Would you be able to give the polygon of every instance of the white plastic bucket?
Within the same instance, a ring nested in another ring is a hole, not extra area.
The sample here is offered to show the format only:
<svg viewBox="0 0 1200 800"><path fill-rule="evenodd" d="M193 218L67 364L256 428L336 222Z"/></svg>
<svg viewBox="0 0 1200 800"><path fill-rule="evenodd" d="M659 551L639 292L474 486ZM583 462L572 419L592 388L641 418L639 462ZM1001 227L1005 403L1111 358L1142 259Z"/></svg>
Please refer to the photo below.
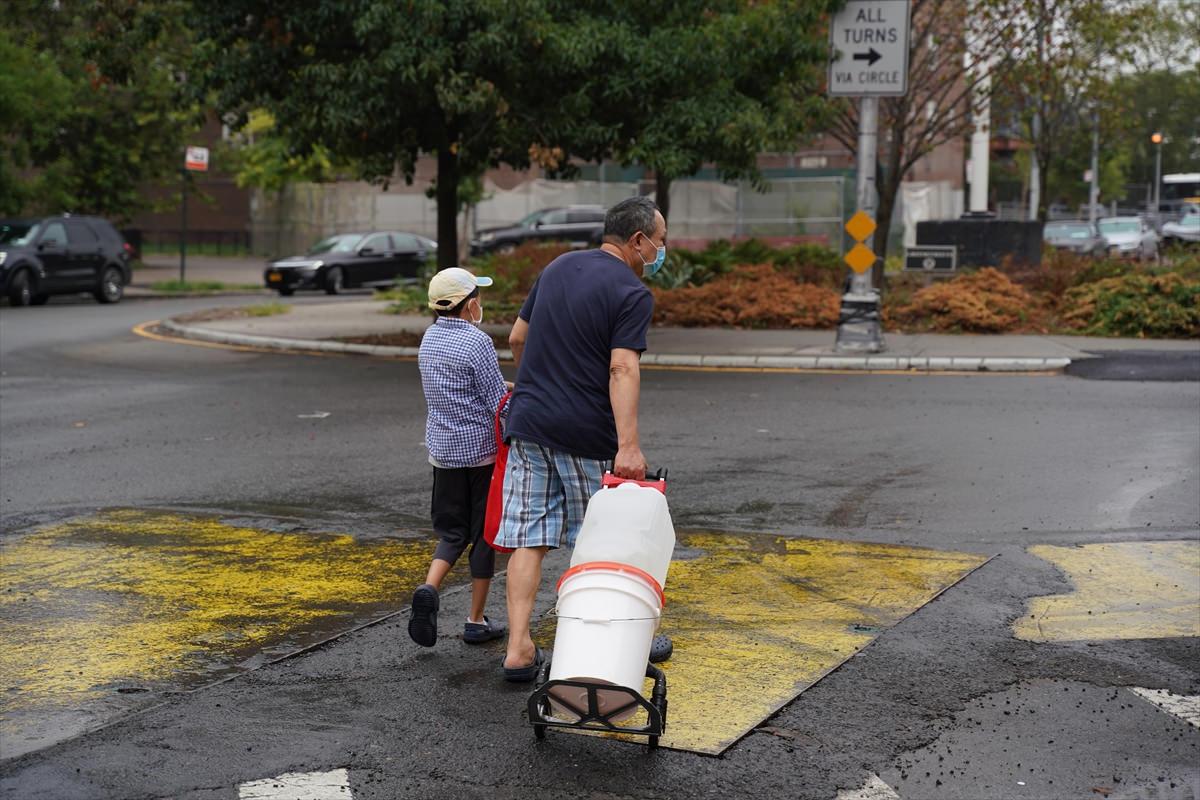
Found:
<svg viewBox="0 0 1200 800"><path fill-rule="evenodd" d="M650 650L662 613L661 590L650 576L638 569L618 564L600 563L577 566L567 573L559 584L556 632L549 680L576 680L596 684L608 684L627 687L641 695ZM574 718L573 712L553 700L556 696L586 710L588 705L586 690L557 686L551 693L552 710L556 716ZM599 709L603 713L628 703L631 699L626 692L597 692ZM636 706L613 717L614 722L630 717L639 710Z"/></svg>

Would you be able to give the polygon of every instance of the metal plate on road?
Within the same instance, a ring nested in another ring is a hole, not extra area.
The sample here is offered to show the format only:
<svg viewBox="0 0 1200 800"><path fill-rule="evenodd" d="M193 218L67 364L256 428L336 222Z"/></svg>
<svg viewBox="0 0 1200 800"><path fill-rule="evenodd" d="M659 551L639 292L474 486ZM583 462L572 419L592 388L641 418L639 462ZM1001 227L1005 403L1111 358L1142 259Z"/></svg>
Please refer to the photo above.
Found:
<svg viewBox="0 0 1200 800"><path fill-rule="evenodd" d="M831 20L831 58L828 79L828 94L832 96L900 96L907 93L910 19L910 0L850 0Z"/></svg>
<svg viewBox="0 0 1200 800"><path fill-rule="evenodd" d="M904 269L908 271L944 273L955 272L957 265L957 247L953 245L920 245L906 249L906 255Z"/></svg>
<svg viewBox="0 0 1200 800"><path fill-rule="evenodd" d="M718 756L763 721L880 636L987 562L987 556L898 545L757 535L696 532L680 534L679 545L696 556L670 562L661 632L672 636L675 652L662 666L669 684L667 729L660 741L663 747ZM553 647L554 625L549 620L535 631L535 639L544 649ZM627 734L598 734L563 728L561 732L624 738ZM646 738L628 737L641 745Z"/></svg>

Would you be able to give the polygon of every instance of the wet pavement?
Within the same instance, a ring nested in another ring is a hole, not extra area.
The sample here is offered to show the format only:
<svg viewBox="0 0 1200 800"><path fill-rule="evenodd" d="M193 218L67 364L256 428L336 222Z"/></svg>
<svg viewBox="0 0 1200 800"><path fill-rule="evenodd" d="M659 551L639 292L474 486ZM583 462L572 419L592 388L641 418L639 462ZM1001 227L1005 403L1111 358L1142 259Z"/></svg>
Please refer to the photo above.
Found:
<svg viewBox="0 0 1200 800"><path fill-rule="evenodd" d="M642 424L648 457L672 469L669 502L684 545L668 587L666 630L676 634L677 731L700 730L729 745L719 757L555 732L538 744L522 713L529 689L500 681L501 643L470 647L458 639L468 600L461 587L443 594L443 626L436 648L419 648L407 638L403 580L376 572L404 559L354 556L427 541L429 473L420 448L424 406L414 364L232 352L149 341L129 332L135 323L199 307L206 301L0 309L0 562L19 555L19 595L79 611L47 614L57 624L4 637L4 664L23 665L28 686L63 687L41 713L85 709L102 728L17 757L0 736L0 796L20 798L508 798L545 794L606 797L975 798L1200 798L1200 640L1190 629L1200 598L1187 581L1200 535L1200 387L1195 382L1082 380L1072 377L802 376L658 372L642 376ZM761 703L733 726L731 706L683 697L746 678L734 695ZM269 580L274 597L253 590L263 565L325 589L293 598ZM566 566L566 553L549 558L535 613L551 639L554 582ZM336 630L345 634L292 659L265 661ZM336 566L344 561L379 584L352 590ZM135 626L148 621L183 634L177 648ZM144 524L151 514L198 521L196 540L177 525ZM72 527L87 519L125 527L112 538ZM927 576L891 571L908 562L937 568ZM65 657L24 652L25 643L58 647ZM233 678L196 687L191 679L204 671ZM745 669L761 649L774 669ZM1041 637L1022 626L1031 614L1042 620ZM86 675L54 671L74 658ZM688 705L714 716L688 724ZM86 656L94 639L106 657Z"/></svg>

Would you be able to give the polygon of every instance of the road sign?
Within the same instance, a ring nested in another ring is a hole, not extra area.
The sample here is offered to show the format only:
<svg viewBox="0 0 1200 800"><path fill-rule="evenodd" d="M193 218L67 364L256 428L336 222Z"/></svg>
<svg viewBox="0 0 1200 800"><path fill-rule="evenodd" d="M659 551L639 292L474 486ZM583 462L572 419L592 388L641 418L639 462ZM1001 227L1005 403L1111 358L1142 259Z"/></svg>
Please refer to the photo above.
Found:
<svg viewBox="0 0 1200 800"><path fill-rule="evenodd" d="M845 256L844 260L855 273L863 274L873 266L876 260L876 255L870 247L864 244L865 240L873 234L877 226L872 217L863 210L859 210L847 221L844 228L857 243Z"/></svg>
<svg viewBox="0 0 1200 800"><path fill-rule="evenodd" d="M904 271L912 271L930 273L951 273L955 271L957 266L957 247L953 245L919 245L906 250Z"/></svg>
<svg viewBox="0 0 1200 800"><path fill-rule="evenodd" d="M828 76L828 93L832 96L900 96L907 93L911 0L850 0L831 20L831 45L833 53Z"/></svg>
<svg viewBox="0 0 1200 800"><path fill-rule="evenodd" d="M186 148L185 165L185 170L203 172L208 170L209 154L208 147L190 146Z"/></svg>

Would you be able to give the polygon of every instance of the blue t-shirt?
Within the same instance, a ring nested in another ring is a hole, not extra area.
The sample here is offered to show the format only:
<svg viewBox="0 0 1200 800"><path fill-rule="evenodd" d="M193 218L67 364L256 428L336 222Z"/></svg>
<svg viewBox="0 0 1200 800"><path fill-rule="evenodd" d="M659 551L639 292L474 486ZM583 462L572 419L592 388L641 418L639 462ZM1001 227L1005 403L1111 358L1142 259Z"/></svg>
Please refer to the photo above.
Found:
<svg viewBox="0 0 1200 800"><path fill-rule="evenodd" d="M644 352L653 309L653 296L626 264L614 256L598 249L565 253L546 267L538 278L519 314L530 326L509 411L506 435L540 444L562 452L599 460L613 459L617 449L617 433L609 393L611 350L620 348Z"/></svg>

